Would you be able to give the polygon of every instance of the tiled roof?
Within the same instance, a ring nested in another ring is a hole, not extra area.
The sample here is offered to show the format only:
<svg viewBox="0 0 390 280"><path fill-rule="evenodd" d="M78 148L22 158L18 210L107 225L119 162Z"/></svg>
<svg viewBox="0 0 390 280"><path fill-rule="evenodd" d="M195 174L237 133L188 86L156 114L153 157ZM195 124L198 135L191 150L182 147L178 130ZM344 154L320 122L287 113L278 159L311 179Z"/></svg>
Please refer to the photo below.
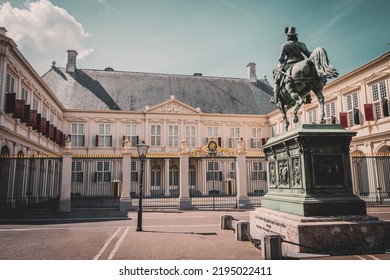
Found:
<svg viewBox="0 0 390 280"><path fill-rule="evenodd" d="M145 106L153 106L170 99L173 94L177 100L195 108L199 107L202 112L211 113L238 114L266 114L276 109L269 101L272 93L272 87L264 81L258 80L257 85L250 83L247 79L183 75L130 72L78 69L75 74L69 75L64 68L53 66L42 78L67 109L83 109L144 110Z"/></svg>

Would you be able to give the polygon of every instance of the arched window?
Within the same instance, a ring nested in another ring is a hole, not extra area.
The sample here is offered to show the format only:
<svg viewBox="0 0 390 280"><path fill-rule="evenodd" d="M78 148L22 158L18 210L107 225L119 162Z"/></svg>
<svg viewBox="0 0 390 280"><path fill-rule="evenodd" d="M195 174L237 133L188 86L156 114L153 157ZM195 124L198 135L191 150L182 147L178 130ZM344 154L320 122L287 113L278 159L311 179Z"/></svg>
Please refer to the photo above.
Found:
<svg viewBox="0 0 390 280"><path fill-rule="evenodd" d="M378 154L376 158L377 171L378 177L379 189L382 193L382 194L386 196L390 196L390 146L383 146L378 150Z"/></svg>
<svg viewBox="0 0 390 280"><path fill-rule="evenodd" d="M369 177L367 164L367 159L363 152L359 151L354 151L356 152L353 152L352 160L352 164L354 173L354 181L355 191L358 195L363 196L368 196L369 194Z"/></svg>
<svg viewBox="0 0 390 280"><path fill-rule="evenodd" d="M176 165L171 165L169 171L169 191L171 196L178 196L179 194L179 171Z"/></svg>
<svg viewBox="0 0 390 280"><path fill-rule="evenodd" d="M190 165L189 168L189 185L190 195L192 195L196 194L196 169L194 165Z"/></svg>
<svg viewBox="0 0 390 280"><path fill-rule="evenodd" d="M163 191L161 188L161 170L160 166L156 165L153 165L151 169L151 187L150 192L152 196L159 196L163 195Z"/></svg>

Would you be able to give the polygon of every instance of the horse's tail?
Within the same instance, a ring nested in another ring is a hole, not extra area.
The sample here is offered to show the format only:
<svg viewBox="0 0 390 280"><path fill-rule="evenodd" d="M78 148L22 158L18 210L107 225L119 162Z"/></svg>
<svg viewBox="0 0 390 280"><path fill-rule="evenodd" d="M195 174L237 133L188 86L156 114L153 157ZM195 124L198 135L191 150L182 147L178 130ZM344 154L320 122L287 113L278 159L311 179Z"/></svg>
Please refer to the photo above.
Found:
<svg viewBox="0 0 390 280"><path fill-rule="evenodd" d="M326 78L335 78L339 75L336 69L331 65L329 63L328 57L326 52L324 48L320 47L319 47L315 49L314 49L309 58L315 65L316 70L319 76L323 76Z"/></svg>

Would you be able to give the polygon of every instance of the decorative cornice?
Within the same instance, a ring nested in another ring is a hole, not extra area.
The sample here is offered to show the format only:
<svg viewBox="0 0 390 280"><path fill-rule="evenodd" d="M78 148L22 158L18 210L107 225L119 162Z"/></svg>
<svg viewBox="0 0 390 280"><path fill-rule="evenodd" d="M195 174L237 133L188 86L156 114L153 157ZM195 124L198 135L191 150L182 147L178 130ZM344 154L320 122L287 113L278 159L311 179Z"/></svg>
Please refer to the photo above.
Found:
<svg viewBox="0 0 390 280"><path fill-rule="evenodd" d="M120 119L120 123L121 122L125 124L137 124L141 123L141 120L137 119L132 119L129 118L125 119Z"/></svg>
<svg viewBox="0 0 390 280"><path fill-rule="evenodd" d="M375 73L374 73L368 77L364 79L363 78L363 82L367 84L372 83L380 79L383 79L390 75L390 70L386 70L382 71L379 72Z"/></svg>
<svg viewBox="0 0 390 280"><path fill-rule="evenodd" d="M109 118L94 118L94 121L98 123L114 123L115 121L115 119Z"/></svg>

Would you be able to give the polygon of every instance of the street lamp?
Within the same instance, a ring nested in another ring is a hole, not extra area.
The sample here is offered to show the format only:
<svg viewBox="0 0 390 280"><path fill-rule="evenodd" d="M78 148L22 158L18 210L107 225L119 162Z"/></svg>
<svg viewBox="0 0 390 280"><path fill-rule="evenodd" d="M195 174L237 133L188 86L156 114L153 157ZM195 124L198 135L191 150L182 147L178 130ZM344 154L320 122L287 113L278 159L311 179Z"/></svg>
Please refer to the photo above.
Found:
<svg viewBox="0 0 390 280"><path fill-rule="evenodd" d="M142 231L142 204L143 190L142 190L144 170L144 162L146 158L147 153L149 149L149 146L143 141L139 144L137 144L137 148L139 157L141 162L141 167L140 171L141 171L139 183L139 200L138 213L137 226L136 231Z"/></svg>

